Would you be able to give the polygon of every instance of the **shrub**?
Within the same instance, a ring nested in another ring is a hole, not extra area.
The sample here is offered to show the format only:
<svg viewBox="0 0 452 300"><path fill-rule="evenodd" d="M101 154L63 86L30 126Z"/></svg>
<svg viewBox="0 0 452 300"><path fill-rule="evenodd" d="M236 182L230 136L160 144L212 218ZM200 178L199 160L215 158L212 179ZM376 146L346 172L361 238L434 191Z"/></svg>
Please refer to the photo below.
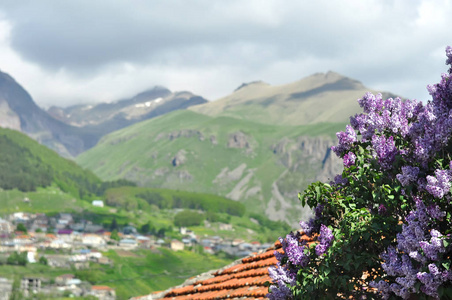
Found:
<svg viewBox="0 0 452 300"><path fill-rule="evenodd" d="M48 260L45 256L41 256L39 259L39 263L43 265L48 265Z"/></svg>
<svg viewBox="0 0 452 300"><path fill-rule="evenodd" d="M17 252L13 252L7 259L7 264L12 265L17 265L24 266L28 263L27 256L27 252L23 252L19 253Z"/></svg>
<svg viewBox="0 0 452 300"><path fill-rule="evenodd" d="M337 134L339 144L331 149L343 159L344 171L329 184L317 182L310 185L300 198L303 204L314 208L315 216L308 223L300 222L303 232L313 238L315 243L308 243L300 238L299 232L289 234L281 240L283 253L274 252L280 264L269 269L273 282L269 289L268 298L273 299L331 299L352 297L356 299L383 298L452 299L451 240L452 207L451 203L452 151L452 47L446 47L447 63L451 66L447 74L443 74L440 83L427 86L433 100L424 105L416 100L387 99L383 100L381 95L367 94L358 102L365 112L352 118L345 131Z"/></svg>
<svg viewBox="0 0 452 300"><path fill-rule="evenodd" d="M22 223L18 223L16 227L16 230L22 232L26 234L27 233L27 229L25 225Z"/></svg>

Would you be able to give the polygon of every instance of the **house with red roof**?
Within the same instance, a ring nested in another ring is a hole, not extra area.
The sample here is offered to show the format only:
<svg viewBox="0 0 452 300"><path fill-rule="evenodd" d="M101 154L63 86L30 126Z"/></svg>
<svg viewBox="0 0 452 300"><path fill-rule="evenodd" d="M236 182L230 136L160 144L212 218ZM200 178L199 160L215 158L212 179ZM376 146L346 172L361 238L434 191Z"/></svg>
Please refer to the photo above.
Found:
<svg viewBox="0 0 452 300"><path fill-rule="evenodd" d="M108 286L100 285L94 285L91 287L91 291L89 294L94 296L98 298L100 300L116 300L116 294L114 289Z"/></svg>

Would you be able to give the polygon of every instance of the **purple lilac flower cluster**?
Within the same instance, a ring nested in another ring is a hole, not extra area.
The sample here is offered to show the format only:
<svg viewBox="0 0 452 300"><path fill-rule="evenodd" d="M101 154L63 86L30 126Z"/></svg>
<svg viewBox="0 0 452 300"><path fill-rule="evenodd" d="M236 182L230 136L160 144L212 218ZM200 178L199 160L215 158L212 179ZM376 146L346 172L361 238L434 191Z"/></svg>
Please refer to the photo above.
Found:
<svg viewBox="0 0 452 300"><path fill-rule="evenodd" d="M408 166L404 166L401 168L402 172L401 174L397 174L396 177L402 185L402 186L406 186L410 184L411 183L416 182L419 172L419 168L417 167Z"/></svg>
<svg viewBox="0 0 452 300"><path fill-rule="evenodd" d="M322 223L320 230L320 234L318 239L319 243L319 244L316 245L315 249L316 255L320 256L326 253L326 252L331 245L332 242L334 238L334 236L331 229L330 229Z"/></svg>
<svg viewBox="0 0 452 300"><path fill-rule="evenodd" d="M380 136L374 135L372 138L372 145L375 151L378 158L380 164L383 169L389 169L391 168L395 158L395 156L398 152L392 135L387 139L384 135Z"/></svg>
<svg viewBox="0 0 452 300"><path fill-rule="evenodd" d="M296 276L298 269L307 265L310 259L308 253L306 252L307 246L305 240L301 240L301 233L291 233L287 235L285 239L279 238L282 245L283 253L282 254L275 250L274 254L278 262L276 266L269 268L269 274L275 284L270 287L270 293L267 295L270 300L289 299L293 299L290 287L296 286Z"/></svg>
<svg viewBox="0 0 452 300"><path fill-rule="evenodd" d="M355 164L356 156L353 152L348 152L350 153L345 154L343 159L343 163L345 167L349 167Z"/></svg>
<svg viewBox="0 0 452 300"><path fill-rule="evenodd" d="M372 141L374 150L383 168L389 168L394 158L396 151L394 136L398 135L408 142L406 147L399 147L400 154L404 155L407 160L425 167L432 156L447 144L452 133L452 74L443 74L441 82L435 85L429 85L428 89L433 98L432 102L424 106L418 100L407 100L403 101L399 98L383 100L381 94L375 95L368 93L358 101L364 112L351 118L350 123L345 132L340 132L337 135L340 144L331 148L340 157L348 156L344 164L350 164L350 152L358 140L354 130L358 131L362 137L361 141ZM451 65L451 47L446 50L448 58L447 63Z"/></svg>
<svg viewBox="0 0 452 300"><path fill-rule="evenodd" d="M349 125L346 126L346 131L344 132L338 132L336 135L339 141L339 145L337 146L333 146L332 148L335 153L339 155L341 153L345 151L351 147L357 140L357 136L355 130Z"/></svg>
<svg viewBox="0 0 452 300"><path fill-rule="evenodd" d="M436 206L431 206L427 208L422 200L418 198L416 200L416 210L412 211L406 218L407 223L402 226L402 232L397 235L397 247L389 247L381 256L383 261L382 266L387 275L395 277L395 281L391 284L384 280L377 282L371 282L371 285L379 290L384 300L389 298L392 293L404 299L409 299L410 295L416 293L415 285L419 280L422 284L421 291L427 295L439 299L438 289L441 284L452 279L452 272L447 270L438 268L436 264L440 259L441 255L447 251L443 241L448 238L441 234L438 230L430 228L431 220L446 215ZM428 267L430 273L420 271Z"/></svg>
<svg viewBox="0 0 452 300"><path fill-rule="evenodd" d="M451 186L451 182L452 177L449 170L441 170L437 169L436 171L435 169L435 176L430 176L430 175L426 177L427 182L426 189L428 192L436 198L441 199L450 191Z"/></svg>

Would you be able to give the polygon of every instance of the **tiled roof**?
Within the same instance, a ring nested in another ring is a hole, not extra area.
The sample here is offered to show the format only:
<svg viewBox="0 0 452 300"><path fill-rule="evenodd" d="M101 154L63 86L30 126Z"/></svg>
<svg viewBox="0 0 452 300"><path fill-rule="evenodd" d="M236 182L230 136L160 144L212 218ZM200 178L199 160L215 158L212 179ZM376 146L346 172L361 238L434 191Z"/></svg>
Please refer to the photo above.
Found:
<svg viewBox="0 0 452 300"><path fill-rule="evenodd" d="M114 290L114 289L108 286L92 286L91 289L94 290L100 291L104 290L105 291L110 291Z"/></svg>
<svg viewBox="0 0 452 300"><path fill-rule="evenodd" d="M271 281L268 271L269 267L275 265L277 261L274 255L275 250L282 253L281 244L277 241L273 247L269 248L261 253L255 254L237 261L230 265L222 269L205 273L194 278L189 279L183 284L160 293L156 293L146 296L137 297L132 299L190 300L243 299L265 299L268 292L268 287L264 284ZM302 237L311 242L313 241L306 236Z"/></svg>

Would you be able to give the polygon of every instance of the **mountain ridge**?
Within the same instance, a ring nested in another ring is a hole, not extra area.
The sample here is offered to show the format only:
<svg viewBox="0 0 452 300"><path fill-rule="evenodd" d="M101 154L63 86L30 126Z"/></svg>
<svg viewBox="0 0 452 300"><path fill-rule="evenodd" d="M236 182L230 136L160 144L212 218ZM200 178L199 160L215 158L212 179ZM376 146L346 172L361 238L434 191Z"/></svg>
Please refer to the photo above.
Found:
<svg viewBox="0 0 452 300"><path fill-rule="evenodd" d="M217 100L189 108L193 111L212 116L218 116L223 115L252 120L259 123L274 124L299 125L326 122L342 122L346 119L341 115L351 115L360 111L355 101L369 91L376 93L377 91L366 88L361 82L332 71L325 73L317 73L294 82L275 86L259 81L242 84L230 94ZM395 97L395 95L387 92L383 92L384 97Z"/></svg>
<svg viewBox="0 0 452 300"><path fill-rule="evenodd" d="M91 117L92 122L71 123L66 116L71 114L61 108L53 107L47 111L40 108L33 100L31 96L13 77L6 73L0 72L0 127L14 129L25 133L39 142L56 151L64 157L73 157L94 146L102 136L115 130L121 129L134 123L179 109L184 109L190 106L207 102L204 98L188 92L181 92L171 93L168 89L158 86L140 93L129 99L124 99L111 103L102 103L92 107L94 112L90 114L83 106L73 106L69 108L70 113L76 111L82 118ZM138 105L144 101L144 107L138 107L134 110L128 108ZM151 101L162 102L155 106Z"/></svg>

